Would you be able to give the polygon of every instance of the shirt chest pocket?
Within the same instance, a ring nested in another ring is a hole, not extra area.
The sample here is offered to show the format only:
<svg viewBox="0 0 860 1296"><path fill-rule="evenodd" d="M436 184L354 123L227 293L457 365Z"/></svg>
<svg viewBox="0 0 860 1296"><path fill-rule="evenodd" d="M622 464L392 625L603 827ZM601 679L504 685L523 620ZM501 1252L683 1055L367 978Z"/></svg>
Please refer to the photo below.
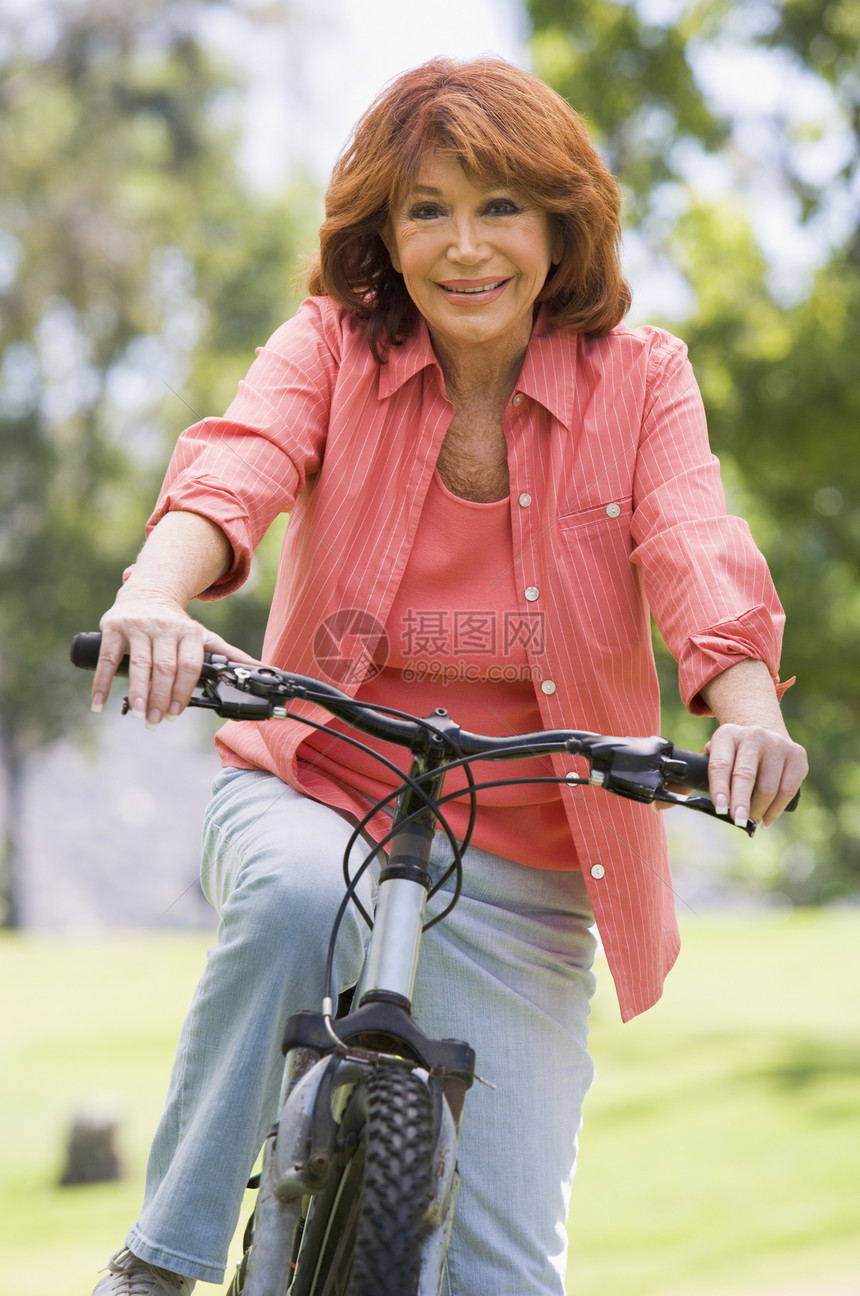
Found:
<svg viewBox="0 0 860 1296"><path fill-rule="evenodd" d="M602 654L616 654L631 650L642 643L643 634L650 634L648 611L640 592L638 572L629 560L634 546L631 535L632 503L630 499L617 499L558 517L555 530L555 553L559 578L569 610L586 645Z"/></svg>

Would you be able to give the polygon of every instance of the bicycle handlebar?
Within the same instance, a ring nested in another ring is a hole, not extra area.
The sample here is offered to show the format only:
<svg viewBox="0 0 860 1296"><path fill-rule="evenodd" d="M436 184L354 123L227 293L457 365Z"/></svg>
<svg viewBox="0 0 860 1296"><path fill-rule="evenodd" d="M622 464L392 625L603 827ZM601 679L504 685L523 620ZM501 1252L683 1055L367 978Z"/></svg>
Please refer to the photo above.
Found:
<svg viewBox="0 0 860 1296"><path fill-rule="evenodd" d="M656 799L673 800L673 794L665 791L666 782L708 792L708 759L706 754L684 751L662 737L615 737L574 730L554 730L503 737L482 735L461 730L442 707L424 720L364 705L335 686L312 677L270 667L233 663L221 655L206 654L199 682L202 696L192 697L191 704L215 711L222 718L260 720L286 717L284 703L298 699L314 703L367 735L408 748L415 753L445 746L458 757L500 760L560 753L585 757L591 769L588 781L630 799L648 803ZM79 668L95 670L102 640L99 632L77 634L70 651L71 662ZM681 801L714 814L710 801ZM128 674L128 658L124 658L116 674ZM787 809L795 809L799 792Z"/></svg>

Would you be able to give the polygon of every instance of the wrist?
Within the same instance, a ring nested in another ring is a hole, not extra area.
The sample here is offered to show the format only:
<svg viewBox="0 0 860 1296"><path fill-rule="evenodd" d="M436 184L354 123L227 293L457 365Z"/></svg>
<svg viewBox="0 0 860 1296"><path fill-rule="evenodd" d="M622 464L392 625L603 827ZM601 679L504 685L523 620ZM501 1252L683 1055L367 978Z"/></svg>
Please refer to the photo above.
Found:
<svg viewBox="0 0 860 1296"><path fill-rule="evenodd" d="M736 664L712 679L702 690L703 697L720 725L733 724L744 726L759 726L781 734L787 734L774 682L765 662L750 658Z"/></svg>

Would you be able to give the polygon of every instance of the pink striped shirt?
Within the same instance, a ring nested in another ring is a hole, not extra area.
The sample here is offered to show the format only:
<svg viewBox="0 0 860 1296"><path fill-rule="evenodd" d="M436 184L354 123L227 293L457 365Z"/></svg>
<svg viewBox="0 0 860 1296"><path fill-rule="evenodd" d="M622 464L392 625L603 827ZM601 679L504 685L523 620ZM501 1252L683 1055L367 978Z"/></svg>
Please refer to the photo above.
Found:
<svg viewBox="0 0 860 1296"><path fill-rule="evenodd" d="M727 515L717 462L709 450L701 398L682 343L660 329L619 327L595 341L552 329L539 319L503 423L508 446L514 575L523 618L540 617L541 635L528 650L543 725L631 735L659 733L659 697L650 639L650 610L679 665L680 693L693 712L705 713L699 692L707 681L746 656L764 660L776 680L783 616L766 565L742 520ZM349 610L368 612L385 625L401 581L442 442L454 412L424 324L379 367L369 352L363 325L327 299L312 299L262 347L223 419L208 419L188 429L177 444L151 525L169 508L202 513L222 527L234 549L233 569L203 597L226 595L246 578L255 546L279 512L290 512L263 653L266 661L312 675L321 673L314 638L325 621ZM566 816L626 1020L655 1003L679 947L662 819L648 808L588 788L564 790ZM259 723L227 723L217 740L224 762L270 770L299 787L296 752L308 732L299 722ZM583 768L575 758L553 758L557 773ZM325 723L325 713L308 705L307 714ZM338 682L351 693L359 687L355 679Z"/></svg>
<svg viewBox="0 0 860 1296"><path fill-rule="evenodd" d="M529 733L542 728L526 644L539 656L542 627L538 614L522 618L513 567L509 499L480 504L452 496L436 471L432 476L412 550L370 672L355 696L424 717L443 704L463 730L495 735ZM569 870L578 866L558 783L531 783L479 789L471 843L502 858L538 868ZM324 730L312 730L298 751L300 784L312 797L360 817L398 787L409 766L409 751L368 737L362 740L397 766L397 774L378 760L333 736L349 729L336 720ZM477 761L470 766L475 782L554 776L550 757L497 764ZM457 840L465 839L471 807L465 798L446 803L444 814ZM468 787L463 769L454 769L445 780L445 796ZM345 664L360 663L364 640ZM379 832L380 839L391 826L380 815ZM344 658L334 657L341 670Z"/></svg>

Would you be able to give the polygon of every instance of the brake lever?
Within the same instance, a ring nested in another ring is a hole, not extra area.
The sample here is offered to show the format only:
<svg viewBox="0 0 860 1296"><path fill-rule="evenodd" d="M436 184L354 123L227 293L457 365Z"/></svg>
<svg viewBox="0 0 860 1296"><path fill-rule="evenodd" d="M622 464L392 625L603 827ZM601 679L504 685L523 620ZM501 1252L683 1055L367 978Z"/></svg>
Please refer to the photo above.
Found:
<svg viewBox="0 0 860 1296"><path fill-rule="evenodd" d="M198 685L188 702L188 707L215 711L221 718L240 720L267 720L283 714L283 709L262 692L252 691L248 686L248 674L239 669L227 669L227 659L214 656L204 664ZM122 714L127 715L131 709L128 696L123 699Z"/></svg>
<svg viewBox="0 0 860 1296"><path fill-rule="evenodd" d="M718 819L722 822L738 828L751 838L756 834L757 822L749 819L743 825L735 824L733 820L724 815L718 813L713 803L708 797L687 795L674 793L665 788L661 788L655 794L654 801L660 801L672 805L679 805Z"/></svg>
<svg viewBox="0 0 860 1296"><path fill-rule="evenodd" d="M229 661L225 656L210 654L203 666L199 684L200 692L192 695L188 705L216 711L223 718L243 720L266 720L284 714L279 702L293 694L278 679L276 673L265 668L251 667Z"/></svg>
<svg viewBox="0 0 860 1296"><path fill-rule="evenodd" d="M616 740L603 740L593 745L589 753L590 773L589 782L623 797L645 804L652 804L658 800L670 805L680 805L726 822L725 816L720 816L708 796L687 795L671 792L665 786L666 777L672 773L672 762L669 756L673 749L671 742L658 738L635 739L619 750ZM757 824L749 819L742 829L750 837L754 836ZM654 769L654 760L660 758L661 769Z"/></svg>

